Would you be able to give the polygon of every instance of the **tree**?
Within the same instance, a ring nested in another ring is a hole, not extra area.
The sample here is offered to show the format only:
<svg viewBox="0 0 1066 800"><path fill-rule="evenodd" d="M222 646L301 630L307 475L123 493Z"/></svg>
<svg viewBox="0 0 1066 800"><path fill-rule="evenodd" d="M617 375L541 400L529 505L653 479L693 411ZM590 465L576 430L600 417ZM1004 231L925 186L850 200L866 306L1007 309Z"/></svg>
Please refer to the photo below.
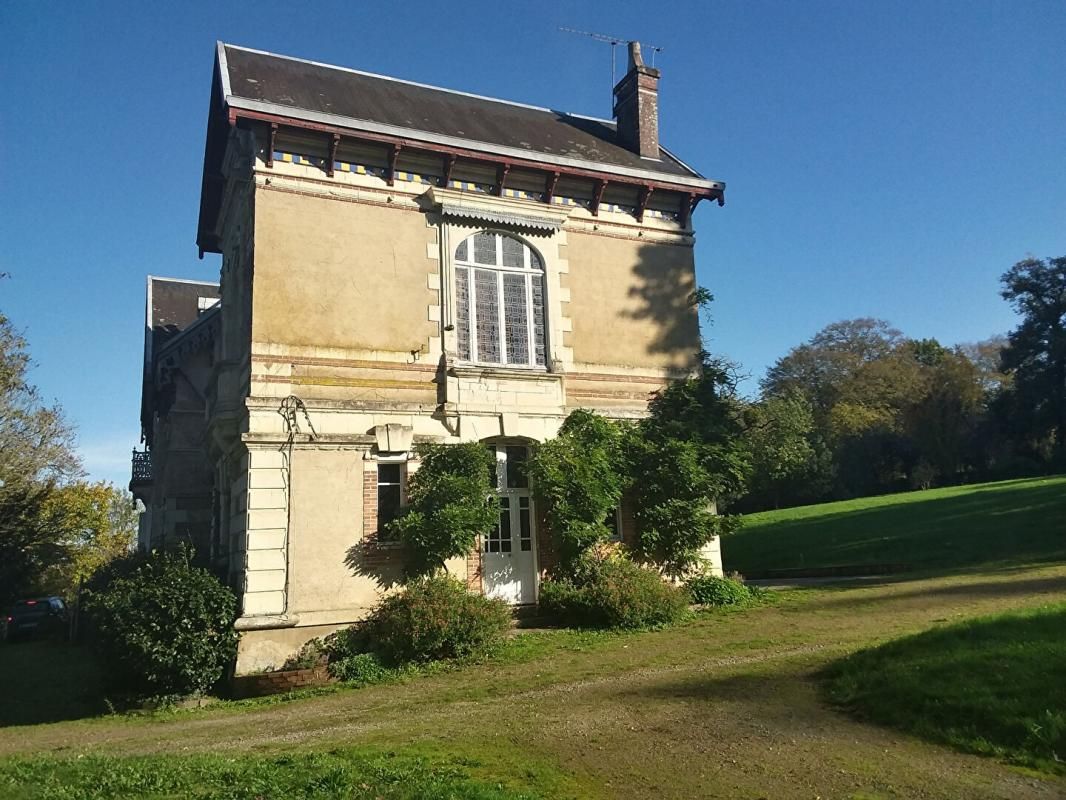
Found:
<svg viewBox="0 0 1066 800"><path fill-rule="evenodd" d="M1002 365L1005 372L1012 376L1017 399L1016 407L1025 414L1030 431L1052 435L1059 453L1066 451L1066 256L1046 259L1028 258L1017 263L1001 277L1002 295L1022 318L1021 324L1009 334L1007 346L1002 350Z"/></svg>
<svg viewBox="0 0 1066 800"><path fill-rule="evenodd" d="M536 446L527 466L531 482L544 506L553 536L564 568L571 566L584 553L598 543L608 540L609 531L605 523L606 516L618 506L629 479L622 455L622 448L625 431L621 425L582 408L570 413L556 437Z"/></svg>
<svg viewBox="0 0 1066 800"><path fill-rule="evenodd" d="M108 483L76 481L60 486L51 493L43 510L52 528L59 533L62 552L46 571L43 582L48 591L71 596L77 591L77 587L86 581L103 566L114 559L124 556L132 550L136 535L137 523L132 496L127 492Z"/></svg>
<svg viewBox="0 0 1066 800"><path fill-rule="evenodd" d="M751 474L751 455L745 436L743 404L737 399L731 366L705 356L700 375L672 383L655 397L649 407L650 414L630 435L628 447L636 516L640 533L635 548L639 556L660 566L667 575L679 576L700 565L700 549L715 536L732 531L737 519L716 514L716 507L742 496Z"/></svg>
<svg viewBox="0 0 1066 800"><path fill-rule="evenodd" d="M48 406L43 403L38 390L28 382L27 375L31 362L26 341L6 316L0 313L0 479L5 489L13 489L35 483L55 483L81 474L81 464L73 452L74 434L58 405Z"/></svg>
<svg viewBox="0 0 1066 800"><path fill-rule="evenodd" d="M935 362L928 365L923 372L924 384L921 392L914 397L904 413L905 429L921 459L928 468L922 470L932 479L938 478L952 480L964 468L984 407L985 397L978 368L959 350L951 351L944 350Z"/></svg>
<svg viewBox="0 0 1066 800"><path fill-rule="evenodd" d="M486 533L499 523L499 511L495 499L495 488L489 479L495 467L492 454L478 441L459 444L423 444L416 449L421 463L408 485L408 505L402 515L388 524L387 530L397 536L408 548L407 572L412 576L430 575L443 570L448 559L466 555L474 548L478 536Z"/></svg>
<svg viewBox="0 0 1066 800"><path fill-rule="evenodd" d="M807 342L793 349L770 368L761 384L763 397L785 394L789 391L800 391L809 398L817 417L824 417L840 398L846 383L852 378L862 365L876 362L891 354L904 341L901 332L882 319L860 318L832 323L817 333Z"/></svg>
<svg viewBox="0 0 1066 800"><path fill-rule="evenodd" d="M31 363L26 341L6 316L0 313L0 604L7 604L35 588L47 568L63 559L65 552L63 542L64 532L53 515L47 513L51 496L59 484L80 474L81 466L73 451L73 432L58 406L47 406L41 400L38 390L27 381L27 374Z"/></svg>
<svg viewBox="0 0 1066 800"><path fill-rule="evenodd" d="M810 401L813 427L807 439L815 449L814 470L809 485L826 487L821 497L809 491L785 497L787 503L801 495L805 501L862 495L905 488L908 484L926 486L939 479L953 480L983 459L975 437L984 417L995 377L978 369L961 349L949 350L934 339L909 339L882 320L862 319L833 323L777 362L764 381L762 404L796 393ZM753 447L766 447L754 429ZM986 356L994 343L980 345Z"/></svg>
<svg viewBox="0 0 1066 800"><path fill-rule="evenodd" d="M802 481L813 478L816 467L816 450L812 440L815 432L813 410L808 399L800 391L790 390L783 394L769 397L752 405L748 427L748 437L752 452L752 469L751 492L775 507L779 507L783 497L797 494Z"/></svg>
<svg viewBox="0 0 1066 800"><path fill-rule="evenodd" d="M1002 353L1009 341L1005 335L996 335L988 339L972 343L966 343L958 346L959 353L967 358L974 366L977 372L981 386L986 395L987 399L991 400L992 396L1008 388L1011 383L1010 376L1002 370Z"/></svg>

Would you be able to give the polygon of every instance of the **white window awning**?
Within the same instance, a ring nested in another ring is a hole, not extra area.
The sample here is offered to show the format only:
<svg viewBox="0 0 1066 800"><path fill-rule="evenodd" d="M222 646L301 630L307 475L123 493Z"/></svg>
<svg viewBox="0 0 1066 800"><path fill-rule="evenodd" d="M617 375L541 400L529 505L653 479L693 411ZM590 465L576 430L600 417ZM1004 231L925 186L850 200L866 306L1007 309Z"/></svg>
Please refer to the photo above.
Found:
<svg viewBox="0 0 1066 800"><path fill-rule="evenodd" d="M444 217L503 227L537 231L549 234L558 230L566 221L569 213L565 210L557 210L543 204L533 205L530 201L496 197L433 187L425 195Z"/></svg>

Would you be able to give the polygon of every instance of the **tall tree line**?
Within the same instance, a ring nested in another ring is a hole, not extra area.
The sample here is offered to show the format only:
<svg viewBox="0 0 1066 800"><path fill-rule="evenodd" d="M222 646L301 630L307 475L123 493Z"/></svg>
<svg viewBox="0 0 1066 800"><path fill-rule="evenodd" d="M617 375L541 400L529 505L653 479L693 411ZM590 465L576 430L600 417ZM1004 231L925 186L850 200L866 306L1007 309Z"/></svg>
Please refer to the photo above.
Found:
<svg viewBox="0 0 1066 800"><path fill-rule="evenodd" d="M750 408L748 438L753 455L754 473L741 507L752 510L941 485L1066 470L1066 257L1022 260L1002 276L1002 295L1021 316L1021 324L1006 336L949 348L932 339L911 339L882 319L862 318L832 323L776 361L760 384L760 398Z"/></svg>

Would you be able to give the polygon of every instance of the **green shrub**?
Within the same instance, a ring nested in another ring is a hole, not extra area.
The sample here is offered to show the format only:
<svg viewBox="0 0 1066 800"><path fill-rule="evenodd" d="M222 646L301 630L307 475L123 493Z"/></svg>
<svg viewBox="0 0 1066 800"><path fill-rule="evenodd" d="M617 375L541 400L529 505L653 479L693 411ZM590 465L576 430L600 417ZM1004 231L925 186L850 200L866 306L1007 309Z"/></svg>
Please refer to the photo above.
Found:
<svg viewBox="0 0 1066 800"><path fill-rule="evenodd" d="M378 657L372 653L359 653L343 657L329 663L328 669L331 676L339 680L359 685L370 685L385 682L396 675L398 671L389 668L382 664Z"/></svg>
<svg viewBox="0 0 1066 800"><path fill-rule="evenodd" d="M737 606L746 605L750 603L761 595L761 591L746 585L740 580L710 575L698 575L686 581L685 587L689 592L693 602L703 605L714 606Z"/></svg>
<svg viewBox="0 0 1066 800"><path fill-rule="evenodd" d="M180 696L205 692L221 678L236 654L238 636L233 627L237 606L234 594L206 570L191 566L189 552L153 553L127 570L120 571L88 595L87 610L95 625L97 642L110 678L116 689L136 697L157 697Z"/></svg>
<svg viewBox="0 0 1066 800"><path fill-rule="evenodd" d="M640 566L621 556L615 555L607 558L591 556L583 558L569 577L545 580L541 585L540 600L542 608L565 624L580 627L639 629L676 622L687 614L689 599L684 591L665 582L658 572Z"/></svg>
<svg viewBox="0 0 1066 800"><path fill-rule="evenodd" d="M288 670L309 669L317 666L326 656L325 642L320 638L314 638L305 643L296 654L288 658L282 666L282 670Z"/></svg>
<svg viewBox="0 0 1066 800"><path fill-rule="evenodd" d="M460 658L482 655L503 641L512 624L511 610L504 602L471 593L461 581L445 576L434 576L414 581L402 591L384 599L354 634L348 634L350 645L373 652L387 665Z"/></svg>
<svg viewBox="0 0 1066 800"><path fill-rule="evenodd" d="M349 627L338 630L323 638L323 649L330 664L349 657L367 652L367 648L364 633L359 625Z"/></svg>

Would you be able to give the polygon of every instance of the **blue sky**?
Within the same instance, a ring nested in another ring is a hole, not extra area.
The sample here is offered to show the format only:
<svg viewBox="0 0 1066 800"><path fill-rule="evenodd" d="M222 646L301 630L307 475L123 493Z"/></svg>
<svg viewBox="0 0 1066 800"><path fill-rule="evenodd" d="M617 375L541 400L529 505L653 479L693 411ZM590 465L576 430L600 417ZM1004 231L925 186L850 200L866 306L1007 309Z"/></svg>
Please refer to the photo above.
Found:
<svg viewBox="0 0 1066 800"><path fill-rule="evenodd" d="M1023 256L1066 255L1066 4L1059 2L704 2L660 4L630 2L272 3L49 3L9 0L0 6L0 268L13 276L0 284L0 308L26 332L38 364L33 377L46 397L60 400L79 429L82 452L91 475L126 483L130 449L137 441L145 274L217 280L217 258L198 260L194 241L213 46L216 39L502 98L598 116L610 116L610 46L556 30L563 25L662 45L661 129L663 142L706 175L728 182L726 207L701 204L696 220L698 279L716 295L710 347L741 362L755 380L775 359L831 321L858 316L884 317L913 337L935 337L947 344L977 340L1010 329L1015 319L998 294L998 276Z"/></svg>

